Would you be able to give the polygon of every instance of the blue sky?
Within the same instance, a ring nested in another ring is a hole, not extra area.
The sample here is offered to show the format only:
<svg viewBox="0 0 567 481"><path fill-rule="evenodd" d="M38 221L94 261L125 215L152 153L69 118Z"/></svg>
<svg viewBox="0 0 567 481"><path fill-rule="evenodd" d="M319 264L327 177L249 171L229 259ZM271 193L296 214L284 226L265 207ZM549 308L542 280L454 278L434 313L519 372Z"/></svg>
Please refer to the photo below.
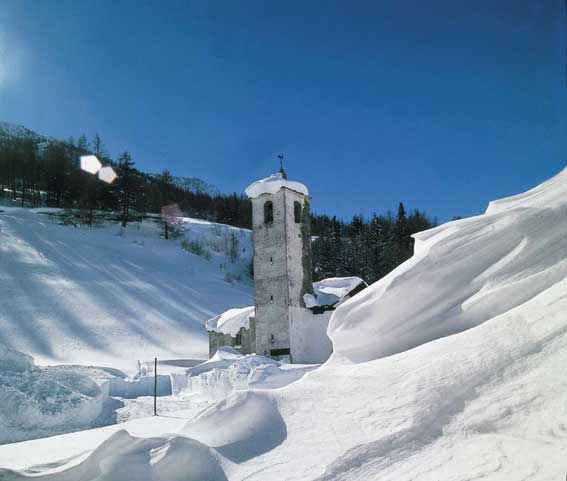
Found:
<svg viewBox="0 0 567 481"><path fill-rule="evenodd" d="M567 163L566 17L564 0L393 1L244 0L240 1L0 0L0 120L21 124L45 134L62 138L99 132L113 157L128 149L141 169L156 172L167 168L176 175L198 176L228 192L240 192L253 180L277 170L276 153L284 152L289 176L307 183L311 191L313 210L349 218L352 214L393 211L399 201L445 220L482 212L489 200L523 191L560 171Z"/></svg>

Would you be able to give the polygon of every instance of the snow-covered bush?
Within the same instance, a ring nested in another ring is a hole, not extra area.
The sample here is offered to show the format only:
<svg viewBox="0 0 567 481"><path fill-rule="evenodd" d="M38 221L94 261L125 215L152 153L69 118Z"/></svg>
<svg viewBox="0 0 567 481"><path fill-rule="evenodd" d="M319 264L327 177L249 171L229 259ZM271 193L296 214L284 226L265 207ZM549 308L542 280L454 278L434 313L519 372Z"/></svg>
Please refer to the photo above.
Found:
<svg viewBox="0 0 567 481"><path fill-rule="evenodd" d="M181 242L181 247L186 251L190 253L198 256L203 257L208 260L210 260L211 256L210 252L206 249L202 243L198 241L183 239Z"/></svg>

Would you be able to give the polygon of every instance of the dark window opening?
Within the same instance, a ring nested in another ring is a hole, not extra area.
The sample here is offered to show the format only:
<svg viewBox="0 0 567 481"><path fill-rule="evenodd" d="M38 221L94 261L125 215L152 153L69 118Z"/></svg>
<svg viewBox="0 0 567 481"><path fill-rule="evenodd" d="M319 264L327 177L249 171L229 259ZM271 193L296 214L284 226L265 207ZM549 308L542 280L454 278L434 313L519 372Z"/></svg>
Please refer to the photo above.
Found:
<svg viewBox="0 0 567 481"><path fill-rule="evenodd" d="M241 347L242 345L242 337L241 333L238 333L235 338L235 347Z"/></svg>
<svg viewBox="0 0 567 481"><path fill-rule="evenodd" d="M279 349L271 349L270 351L270 355L273 356L277 356L290 355L290 349L288 348L281 348Z"/></svg>
<svg viewBox="0 0 567 481"><path fill-rule="evenodd" d="M270 303L273 303L274 302L274 298L272 294L270 297Z"/></svg>
<svg viewBox="0 0 567 481"><path fill-rule="evenodd" d="M294 204L294 219L295 223L301 223L302 213L302 207L300 203L301 202L295 201Z"/></svg>
<svg viewBox="0 0 567 481"><path fill-rule="evenodd" d="M273 265L273 259L274 258L270 257L270 264Z"/></svg>
<svg viewBox="0 0 567 481"><path fill-rule="evenodd" d="M272 201L266 201L264 204L264 222L265 224L269 224L273 223L273 205Z"/></svg>

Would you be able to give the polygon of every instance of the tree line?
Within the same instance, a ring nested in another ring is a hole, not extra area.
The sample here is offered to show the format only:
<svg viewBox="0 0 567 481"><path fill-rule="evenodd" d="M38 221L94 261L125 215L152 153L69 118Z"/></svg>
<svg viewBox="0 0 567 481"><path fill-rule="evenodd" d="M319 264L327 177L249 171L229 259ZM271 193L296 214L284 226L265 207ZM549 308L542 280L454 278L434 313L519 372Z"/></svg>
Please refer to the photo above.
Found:
<svg viewBox="0 0 567 481"><path fill-rule="evenodd" d="M45 141L29 138L0 138L0 198L13 204L34 207L45 206L77 210L91 226L97 213L104 212L111 218L120 221L123 226L147 213L161 213L164 207L175 205L188 216L245 228L251 228L251 202L245 196L234 193L229 195L194 192L186 187L187 183L173 176L166 170L159 174L148 174L137 169L130 153L124 152L116 159L111 158L97 133L90 143L84 134L76 141ZM378 280L414 254L412 234L433 227L435 223L418 209L408 213L401 202L397 214L374 215L368 220L357 214L349 221L323 215L312 215L312 255L314 280L330 277L359 276L369 283ZM94 176L81 170L79 164L80 155L95 154L103 164L112 166L119 176L111 185L101 182ZM169 235L165 222L165 238Z"/></svg>
<svg viewBox="0 0 567 481"><path fill-rule="evenodd" d="M400 202L396 216L390 213L383 215L374 214L366 221L362 215L355 215L349 223L326 215L313 215L312 226L313 241L312 249L313 278L317 281L325 278L334 277L356 276L360 277L370 284L383 277L413 255L413 241L412 234L434 227L436 223L424 213L418 210L407 213L404 204Z"/></svg>
<svg viewBox="0 0 567 481"><path fill-rule="evenodd" d="M0 138L0 195L4 201L17 205L32 207L44 206L78 210L86 216L94 216L97 211L110 212L124 224L139 217L142 213L160 213L164 206L175 204L187 215L240 227L251 227L251 210L248 199L241 195L213 195L203 192L194 192L184 185L183 178L175 178L166 170L159 174L145 173L137 169L130 153L125 152L113 160L107 152L98 133L90 143L83 134L76 142L72 139L64 142L54 141L45 142L30 138ZM80 169L80 155L95 154L104 165L111 165L119 176L113 184L102 183L94 176Z"/></svg>

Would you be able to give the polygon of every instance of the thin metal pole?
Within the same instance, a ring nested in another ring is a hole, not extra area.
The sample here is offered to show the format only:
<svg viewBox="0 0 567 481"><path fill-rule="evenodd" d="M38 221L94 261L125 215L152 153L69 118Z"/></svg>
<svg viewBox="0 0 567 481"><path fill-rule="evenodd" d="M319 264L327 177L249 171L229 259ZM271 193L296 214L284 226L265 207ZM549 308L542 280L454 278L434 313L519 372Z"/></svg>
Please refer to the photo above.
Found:
<svg viewBox="0 0 567 481"><path fill-rule="evenodd" d="M157 358L156 356L154 363L154 416L157 416Z"/></svg>

